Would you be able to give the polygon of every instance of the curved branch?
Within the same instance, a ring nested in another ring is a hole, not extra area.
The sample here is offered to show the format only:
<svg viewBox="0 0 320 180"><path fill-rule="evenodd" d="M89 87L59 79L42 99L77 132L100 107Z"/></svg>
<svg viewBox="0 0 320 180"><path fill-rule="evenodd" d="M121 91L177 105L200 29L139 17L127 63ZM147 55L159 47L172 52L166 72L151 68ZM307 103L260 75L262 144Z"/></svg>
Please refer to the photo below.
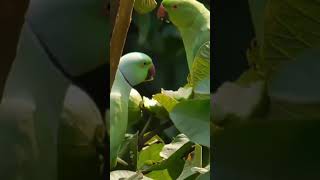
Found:
<svg viewBox="0 0 320 180"><path fill-rule="evenodd" d="M131 21L132 14L134 3L135 0L120 0L119 7L117 15L112 34L110 45L110 86L111 88L115 77L116 69L117 71L119 61L122 55L123 50L126 39L127 33L128 32Z"/></svg>

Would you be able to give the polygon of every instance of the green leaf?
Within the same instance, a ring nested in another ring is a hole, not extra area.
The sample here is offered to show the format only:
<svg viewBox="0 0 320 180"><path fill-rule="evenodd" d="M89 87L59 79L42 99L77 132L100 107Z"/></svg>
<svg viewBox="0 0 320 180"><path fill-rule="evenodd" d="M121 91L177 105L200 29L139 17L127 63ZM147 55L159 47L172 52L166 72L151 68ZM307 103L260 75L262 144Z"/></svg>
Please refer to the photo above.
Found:
<svg viewBox="0 0 320 180"><path fill-rule="evenodd" d="M174 107L178 102L178 101L171 97L167 95L163 94L159 94L161 93L154 95L153 98L154 99L158 101L168 112L172 111L172 110Z"/></svg>
<svg viewBox="0 0 320 180"><path fill-rule="evenodd" d="M146 97L143 97L143 102L144 108L154 115L156 117L160 119L168 119L169 115L167 110L157 101L154 99L150 99Z"/></svg>
<svg viewBox="0 0 320 180"><path fill-rule="evenodd" d="M162 139L157 135L156 135L153 137L144 144L145 145L139 153L138 163L137 165L138 169L143 169L144 164L145 165L149 166L156 162L158 162L162 160L162 159L159 153L160 153L164 145L164 143ZM143 136L145 136L150 133L147 133Z"/></svg>
<svg viewBox="0 0 320 180"><path fill-rule="evenodd" d="M142 149L139 154L138 169L142 169L146 166L152 166L154 163L161 162L163 159L160 155L161 150L163 149L164 143L162 139L158 136L157 135L155 136L147 142L146 141L147 146ZM146 176L153 179L157 179L160 177L164 180L170 180L172 179L167 169L163 169L165 170L156 170L146 174Z"/></svg>
<svg viewBox="0 0 320 180"><path fill-rule="evenodd" d="M320 60L319 62L320 54L320 49L308 49L304 51L295 58L296 60L288 63L276 73L274 75L270 81L268 88L269 96L278 100L295 103L302 104L320 104L320 86L319 82L320 72Z"/></svg>
<svg viewBox="0 0 320 180"><path fill-rule="evenodd" d="M190 98L192 94L192 88L190 87L182 87L177 90L178 91L166 90L162 89L161 92L161 93L166 95L172 98L173 98L178 101L186 100Z"/></svg>
<svg viewBox="0 0 320 180"><path fill-rule="evenodd" d="M318 32L320 31L320 14L318 1L285 0L281 1L275 0L269 0L266 5L264 23L264 41L262 47L262 54L263 58L259 64L266 72L274 73L288 61L293 61L296 56L306 49L310 48L319 47L320 43L320 37Z"/></svg>
<svg viewBox="0 0 320 180"><path fill-rule="evenodd" d="M189 138L183 134L179 134L171 143L164 146L162 151L160 152L160 156L165 159L169 159L169 157L173 154L179 149L187 143L190 142Z"/></svg>
<svg viewBox="0 0 320 180"><path fill-rule="evenodd" d="M142 175L144 174L137 172L136 172L125 170L115 170L117 171L112 171L110 174L110 180L127 180L125 179L130 180L128 179L133 180L151 180L151 179L145 176Z"/></svg>
<svg viewBox="0 0 320 180"><path fill-rule="evenodd" d="M264 96L265 98L264 92L265 86L263 81L258 81L252 83L248 86L239 85L235 83L227 82L222 85L213 96L213 120L216 122L221 122L227 118L231 116L234 118L245 120L249 117L255 115L259 106L264 104L265 101Z"/></svg>
<svg viewBox="0 0 320 180"><path fill-rule="evenodd" d="M202 175L201 175L196 179L199 180L210 180L210 171L206 173Z"/></svg>
<svg viewBox="0 0 320 180"><path fill-rule="evenodd" d="M134 10L141 14L145 14L151 11L156 8L157 4L158 3L154 0L135 0L134 5Z"/></svg>
<svg viewBox="0 0 320 180"><path fill-rule="evenodd" d="M251 13L251 16L255 31L256 36L259 44L260 46L263 45L264 33L264 25L265 11L268 0L248 0Z"/></svg>
<svg viewBox="0 0 320 180"><path fill-rule="evenodd" d="M170 113L170 117L178 130L187 136L192 141L196 143L204 145L210 147L210 99L196 99L192 100L183 101L176 105Z"/></svg>
<svg viewBox="0 0 320 180"><path fill-rule="evenodd" d="M138 133L134 134L126 134L120 149L118 156L128 164L127 166L123 167L124 168L128 170L136 170L137 166L138 156ZM121 166L118 162L117 167L117 168L122 167Z"/></svg>
<svg viewBox="0 0 320 180"><path fill-rule="evenodd" d="M181 134L179 134L172 143L173 144L177 144L175 147L174 152L170 152L170 157L169 155L168 159L163 159L162 161L154 163L154 162L148 166L144 166L143 171L152 171L152 172L156 171L156 174L162 173L166 174L168 173L172 179L176 179L181 173L183 169L185 162L183 159L186 154L191 151L191 150L193 143L189 141L188 140L185 135ZM165 146L162 151L170 151L169 149L165 149Z"/></svg>
<svg viewBox="0 0 320 180"><path fill-rule="evenodd" d="M181 174L178 178L177 180L181 180L186 179L191 176L197 173L197 169L195 172L194 168L202 168L202 146L201 146L197 144L195 146L195 150L189 154L188 158L187 158L185 163L184 168ZM190 160L189 158L190 155Z"/></svg>

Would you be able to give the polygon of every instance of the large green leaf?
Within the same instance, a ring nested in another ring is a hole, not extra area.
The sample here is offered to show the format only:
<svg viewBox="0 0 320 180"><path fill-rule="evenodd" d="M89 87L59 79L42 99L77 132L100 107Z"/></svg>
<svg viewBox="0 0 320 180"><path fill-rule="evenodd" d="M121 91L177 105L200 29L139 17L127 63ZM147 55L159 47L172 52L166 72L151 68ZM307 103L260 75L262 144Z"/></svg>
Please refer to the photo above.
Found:
<svg viewBox="0 0 320 180"><path fill-rule="evenodd" d="M184 168L181 174L178 178L178 180L182 180L194 175L194 174L198 173L192 169L196 167L198 168L202 168L202 146L198 145L195 145L195 150L189 154L190 158L186 159L186 161L184 167Z"/></svg>
<svg viewBox="0 0 320 180"><path fill-rule="evenodd" d="M213 96L213 119L215 123L220 123L224 120L230 117L245 120L250 117L255 115L260 105L263 105L265 100L264 97L264 88L265 86L263 81L258 81L250 83L249 85L240 85L235 83L227 82L222 85ZM241 81L246 84L244 80Z"/></svg>
<svg viewBox="0 0 320 180"><path fill-rule="evenodd" d="M123 180L127 179L128 180L151 180L151 179L145 176L142 175L144 174L137 172L130 171L124 170L118 170L116 171L112 171L110 174L110 180Z"/></svg>
<svg viewBox="0 0 320 180"><path fill-rule="evenodd" d="M320 85L319 81L320 73L320 49L307 49L297 56L295 61L288 63L276 73L270 81L269 86L269 96L276 99L294 103L307 104L320 104Z"/></svg>
<svg viewBox="0 0 320 180"><path fill-rule="evenodd" d="M161 150L163 149L164 143L160 137L156 136L155 136L146 143L148 145L141 150L139 154L138 169L142 169L146 166L149 166L155 164L153 163L161 162L163 159L160 155ZM149 172L146 176L153 179L170 180L172 179L169 174L168 169L164 169L162 170L157 170Z"/></svg>
<svg viewBox="0 0 320 180"><path fill-rule="evenodd" d="M262 47L262 56L260 64L259 62L261 68L268 72L269 71L274 72L286 62L294 60L295 56L308 48L319 47L320 43L320 38L319 34L320 28L320 19L319 2L315 0L304 1L300 0L284 0L280 1L276 0L269 0L266 5L264 23L264 39Z"/></svg>
<svg viewBox="0 0 320 180"><path fill-rule="evenodd" d="M176 105L170 113L170 117L178 130L184 134L194 142L210 147L210 123L209 125L210 119L210 99L194 99L192 100L183 101Z"/></svg>
<svg viewBox="0 0 320 180"><path fill-rule="evenodd" d="M152 139L151 143L146 146L139 152L139 156L138 163L137 165L138 169L142 169L144 165L149 165L153 163L158 162L162 160L162 158L160 155L160 153L164 145L164 144L161 139L158 139L159 137Z"/></svg>
<svg viewBox="0 0 320 180"><path fill-rule="evenodd" d="M251 16L255 31L255 32L259 45L261 45L263 44L264 30L264 21L266 5L268 1L269 0L248 0L251 13Z"/></svg>
<svg viewBox="0 0 320 180"><path fill-rule="evenodd" d="M168 111L156 100L154 99L150 99L146 97L143 97L143 107L152 114L156 117L161 120L164 119L168 119L169 117Z"/></svg>
<svg viewBox="0 0 320 180"><path fill-rule="evenodd" d="M165 146L160 153L160 155L166 157L161 160L162 161L156 162L152 162L148 165L147 163L143 168L143 171L149 171L156 172L152 175L162 174L161 173L168 175L167 174L173 179L174 179L178 178L182 171L184 166L185 162L183 159L188 152L190 152L193 144L189 140L185 135L181 134L174 139L172 143ZM169 149L168 147L172 147L174 149ZM160 176L159 179L160 180Z"/></svg>
<svg viewBox="0 0 320 180"><path fill-rule="evenodd" d="M160 153L160 156L165 159L170 159L168 158L172 155L183 146L190 141L188 137L183 134L179 134L170 144L165 145Z"/></svg>
<svg viewBox="0 0 320 180"><path fill-rule="evenodd" d="M149 12L156 8L157 4L156 0L135 0L134 6L134 10L141 14L144 14Z"/></svg>
<svg viewBox="0 0 320 180"><path fill-rule="evenodd" d="M126 134L121 146L118 156L119 157L127 163L125 166L124 166L119 163L117 165L116 169L137 170L138 152L138 133L135 134Z"/></svg>
<svg viewBox="0 0 320 180"><path fill-rule="evenodd" d="M168 112L172 111L172 110L178 102L178 101L174 99L174 98L164 94L159 94L161 93L154 95L153 98L154 99L160 103Z"/></svg>

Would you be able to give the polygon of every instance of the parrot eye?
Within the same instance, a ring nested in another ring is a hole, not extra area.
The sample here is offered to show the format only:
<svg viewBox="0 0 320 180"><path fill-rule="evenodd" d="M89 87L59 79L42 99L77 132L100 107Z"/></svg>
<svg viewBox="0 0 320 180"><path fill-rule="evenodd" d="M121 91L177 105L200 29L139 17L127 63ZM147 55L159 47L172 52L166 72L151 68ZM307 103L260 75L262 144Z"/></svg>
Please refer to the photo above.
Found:
<svg viewBox="0 0 320 180"><path fill-rule="evenodd" d="M173 5L173 9L176 9L178 6L177 5Z"/></svg>

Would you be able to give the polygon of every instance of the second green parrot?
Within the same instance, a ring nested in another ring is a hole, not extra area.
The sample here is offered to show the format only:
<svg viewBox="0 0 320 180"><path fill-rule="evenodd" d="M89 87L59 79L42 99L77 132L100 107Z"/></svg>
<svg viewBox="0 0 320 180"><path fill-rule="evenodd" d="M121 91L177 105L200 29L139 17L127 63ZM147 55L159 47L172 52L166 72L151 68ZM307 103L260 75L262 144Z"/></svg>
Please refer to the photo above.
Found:
<svg viewBox="0 0 320 180"><path fill-rule="evenodd" d="M163 19L169 16L169 20L176 26L181 35L184 45L187 57L188 66L189 68L190 74L188 78L189 84L194 88L194 92L198 94L210 94L210 11L201 3L195 0L163 0L158 10L157 15L159 18Z"/></svg>
<svg viewBox="0 0 320 180"><path fill-rule="evenodd" d="M132 87L137 85L143 82L152 80L155 75L155 69L151 58L147 55L143 53L136 52L132 52L125 55L121 57L113 85L112 86L110 96L110 160L110 168L115 167L117 160L117 156L126 133L128 124L128 115L129 101L130 93L133 88Z"/></svg>

